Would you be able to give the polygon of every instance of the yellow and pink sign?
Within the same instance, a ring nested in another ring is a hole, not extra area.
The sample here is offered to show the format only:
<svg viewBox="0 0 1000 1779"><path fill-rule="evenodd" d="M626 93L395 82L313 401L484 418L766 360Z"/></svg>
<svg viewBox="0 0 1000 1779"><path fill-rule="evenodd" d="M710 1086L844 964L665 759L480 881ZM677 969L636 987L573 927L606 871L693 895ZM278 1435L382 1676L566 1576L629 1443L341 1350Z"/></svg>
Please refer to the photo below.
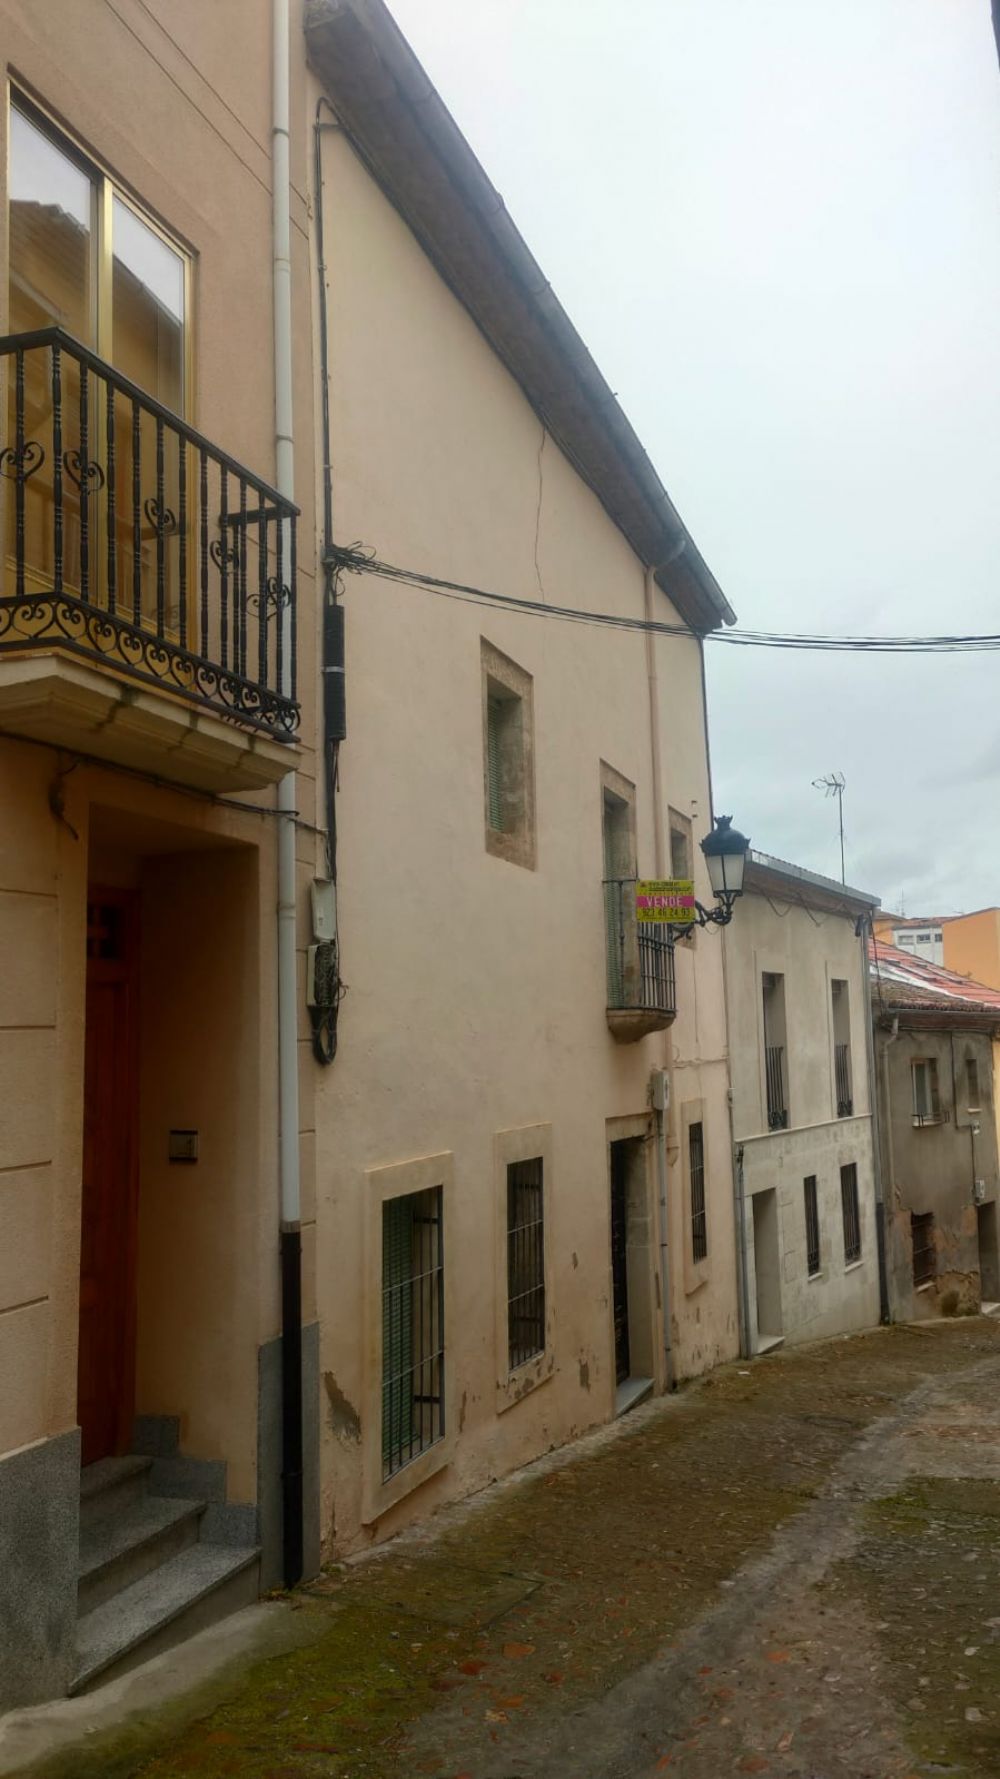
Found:
<svg viewBox="0 0 1000 1779"><path fill-rule="evenodd" d="M639 880L636 884L636 918L639 923L668 923L676 925L694 924L696 916L693 880L672 879L668 880Z"/></svg>

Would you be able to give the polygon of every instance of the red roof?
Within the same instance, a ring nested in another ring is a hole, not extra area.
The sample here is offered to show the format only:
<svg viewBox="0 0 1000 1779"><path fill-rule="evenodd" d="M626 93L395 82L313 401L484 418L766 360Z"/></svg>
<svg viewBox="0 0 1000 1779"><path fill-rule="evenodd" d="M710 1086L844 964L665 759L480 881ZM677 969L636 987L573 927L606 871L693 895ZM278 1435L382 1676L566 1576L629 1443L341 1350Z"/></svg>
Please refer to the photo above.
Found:
<svg viewBox="0 0 1000 1779"><path fill-rule="evenodd" d="M887 1006L923 1007L929 1010L947 1009L956 1014L964 1007L971 1011L994 1014L1000 1023L1000 991L944 968L912 953L873 938L869 941L870 974L874 992L881 993L882 1003Z"/></svg>

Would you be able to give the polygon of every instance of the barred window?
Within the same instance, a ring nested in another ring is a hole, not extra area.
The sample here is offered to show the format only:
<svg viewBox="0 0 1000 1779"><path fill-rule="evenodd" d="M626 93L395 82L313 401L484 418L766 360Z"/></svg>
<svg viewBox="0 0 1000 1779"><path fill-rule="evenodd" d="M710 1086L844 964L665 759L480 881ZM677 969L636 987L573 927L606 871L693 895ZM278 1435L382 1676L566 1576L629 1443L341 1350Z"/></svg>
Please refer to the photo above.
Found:
<svg viewBox="0 0 1000 1779"><path fill-rule="evenodd" d="M805 1212L807 1259L807 1271L809 1276L816 1275L820 1270L821 1261L819 1217L818 1212L817 1176L806 1176L803 1183Z"/></svg>
<svg viewBox="0 0 1000 1779"><path fill-rule="evenodd" d="M444 1436L444 1289L441 1186L387 1200L383 1206L382 1309L382 1474L385 1481Z"/></svg>
<svg viewBox="0 0 1000 1779"><path fill-rule="evenodd" d="M851 1264L861 1258L862 1247L857 1175L857 1165L852 1163L840 1168L841 1182L845 1265Z"/></svg>
<svg viewBox="0 0 1000 1779"><path fill-rule="evenodd" d="M705 1190L704 1149L703 1126L700 1121L689 1126L689 1155L692 1243L693 1262L703 1261L707 1255L707 1216Z"/></svg>
<svg viewBox="0 0 1000 1779"><path fill-rule="evenodd" d="M508 1295L508 1367L513 1371L543 1351L545 1346L543 1158L538 1157L510 1164L507 1168L507 1273Z"/></svg>

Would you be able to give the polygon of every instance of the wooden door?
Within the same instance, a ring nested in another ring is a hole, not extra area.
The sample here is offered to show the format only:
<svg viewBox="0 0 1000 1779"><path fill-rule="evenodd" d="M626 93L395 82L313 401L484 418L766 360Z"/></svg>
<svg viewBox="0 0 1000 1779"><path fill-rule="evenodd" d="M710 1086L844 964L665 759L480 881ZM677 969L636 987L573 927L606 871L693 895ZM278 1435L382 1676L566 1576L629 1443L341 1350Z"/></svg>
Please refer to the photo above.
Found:
<svg viewBox="0 0 1000 1779"><path fill-rule="evenodd" d="M78 1402L83 1465L128 1448L134 1399L135 1241L137 1186L137 901L133 892L92 887L88 893L86 1010Z"/></svg>

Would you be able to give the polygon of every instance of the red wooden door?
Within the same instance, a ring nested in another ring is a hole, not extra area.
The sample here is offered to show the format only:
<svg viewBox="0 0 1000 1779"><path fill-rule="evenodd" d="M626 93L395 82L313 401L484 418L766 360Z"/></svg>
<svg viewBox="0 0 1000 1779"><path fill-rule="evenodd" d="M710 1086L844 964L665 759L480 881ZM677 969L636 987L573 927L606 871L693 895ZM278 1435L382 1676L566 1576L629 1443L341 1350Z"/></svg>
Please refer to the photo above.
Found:
<svg viewBox="0 0 1000 1779"><path fill-rule="evenodd" d="M128 1447L134 1397L135 1243L137 1167L137 995L136 898L132 892L93 887L88 891L87 960L78 1402L84 1466Z"/></svg>

